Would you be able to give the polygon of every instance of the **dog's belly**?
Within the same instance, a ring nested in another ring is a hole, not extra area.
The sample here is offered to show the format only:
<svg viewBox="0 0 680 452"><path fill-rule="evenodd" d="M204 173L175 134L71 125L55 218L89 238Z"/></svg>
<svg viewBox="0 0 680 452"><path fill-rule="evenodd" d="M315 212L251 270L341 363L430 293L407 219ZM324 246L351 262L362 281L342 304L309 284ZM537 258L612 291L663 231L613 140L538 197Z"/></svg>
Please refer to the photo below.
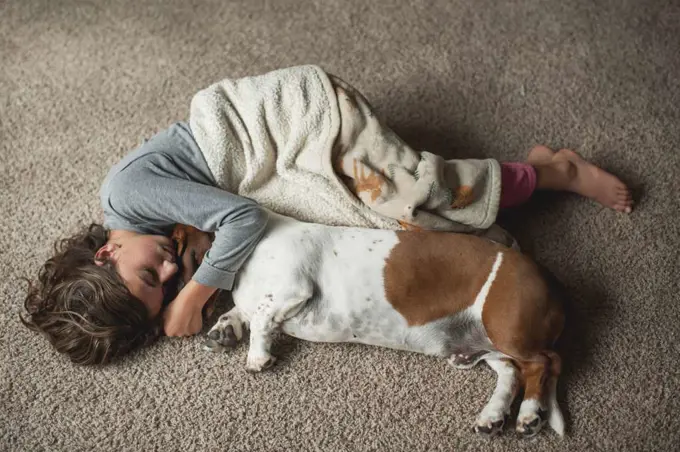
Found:
<svg viewBox="0 0 680 452"><path fill-rule="evenodd" d="M464 317L441 319L423 326L408 326L401 316L394 310L381 308L375 304L367 304L355 312L341 312L329 309L316 310L313 304L308 304L300 313L282 324L282 331L296 338L317 342L351 342L421 353L444 357L448 357L459 349L469 350L483 348L473 344L471 332L477 329ZM474 344L481 343L475 340Z"/></svg>

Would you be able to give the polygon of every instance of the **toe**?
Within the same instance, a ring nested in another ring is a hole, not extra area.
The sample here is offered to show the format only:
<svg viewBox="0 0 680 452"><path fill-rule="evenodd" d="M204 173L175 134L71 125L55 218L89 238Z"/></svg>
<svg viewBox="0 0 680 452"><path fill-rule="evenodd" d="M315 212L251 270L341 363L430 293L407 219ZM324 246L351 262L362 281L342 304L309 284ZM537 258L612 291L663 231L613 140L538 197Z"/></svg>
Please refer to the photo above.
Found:
<svg viewBox="0 0 680 452"><path fill-rule="evenodd" d="M507 415L498 415L486 416L482 414L477 420L473 428L473 432L485 436L493 436L497 435L501 433L506 422Z"/></svg>
<svg viewBox="0 0 680 452"><path fill-rule="evenodd" d="M207 339L202 345L203 350L211 352L218 352L223 350L223 347L216 341L211 339Z"/></svg>
<svg viewBox="0 0 680 452"><path fill-rule="evenodd" d="M220 331L218 330L212 330L207 334L208 338L214 341L216 341L220 339L221 335Z"/></svg>
<svg viewBox="0 0 680 452"><path fill-rule="evenodd" d="M618 199L614 205L614 209L619 212L627 213L631 213L632 211L632 206L633 204L632 199Z"/></svg>
<svg viewBox="0 0 680 452"><path fill-rule="evenodd" d="M523 416L518 419L516 429L519 434L526 438L532 437L542 430L547 418L547 411L539 408L538 412Z"/></svg>
<svg viewBox="0 0 680 452"><path fill-rule="evenodd" d="M222 345L223 345L231 347L237 346L236 345L238 341L233 329L233 328L230 327L225 330L225 334L221 341Z"/></svg>
<svg viewBox="0 0 680 452"><path fill-rule="evenodd" d="M480 434L490 436L494 434L494 431L492 426L475 426L473 430L475 431L473 432Z"/></svg>
<svg viewBox="0 0 680 452"><path fill-rule="evenodd" d="M503 428L505 421L506 420L502 419L494 422L488 422L480 423L476 424L473 428L473 432L481 435L488 436L494 436L500 434Z"/></svg>
<svg viewBox="0 0 680 452"><path fill-rule="evenodd" d="M276 357L269 355L271 356L266 356L248 357L246 364L246 370L251 373L255 373L260 372L273 366L276 361Z"/></svg>
<svg viewBox="0 0 680 452"><path fill-rule="evenodd" d="M275 364L276 360L276 358L272 356L263 364L263 369L267 369L271 367Z"/></svg>

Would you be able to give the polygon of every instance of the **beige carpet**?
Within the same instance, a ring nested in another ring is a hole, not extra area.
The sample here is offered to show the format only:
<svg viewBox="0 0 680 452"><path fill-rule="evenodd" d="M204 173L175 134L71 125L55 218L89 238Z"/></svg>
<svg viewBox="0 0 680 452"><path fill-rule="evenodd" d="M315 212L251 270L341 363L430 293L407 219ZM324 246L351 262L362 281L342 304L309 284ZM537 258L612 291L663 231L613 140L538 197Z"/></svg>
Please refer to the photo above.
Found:
<svg viewBox="0 0 680 452"><path fill-rule="evenodd" d="M680 439L678 388L680 196L680 7L677 1L612 1L319 0L315 1L133 0L4 0L0 2L0 288L0 449L29 451L128 450L342 451L565 450L678 450ZM352 82L365 93L386 121L414 146L447 155L520 160L534 143L574 148L635 186L638 205L632 216L620 215L572 195L545 195L503 220L530 254L553 270L569 287L572 299L568 329L562 349L566 364L558 395L568 421L568 435L562 440L549 431L530 441L519 439L511 429L493 442L475 437L469 429L493 389L495 377L486 366L465 372L448 367L443 361L406 353L352 345L318 345L285 340L279 344L281 363L272 371L254 377L244 372L245 346L224 355L200 351L201 338L166 341L105 369L75 368L17 322L25 294L21 276L33 277L50 252L51 243L86 222L100 218L97 191L108 167L145 138L176 120L186 118L192 93L221 77L249 75L299 63L316 63Z"/></svg>

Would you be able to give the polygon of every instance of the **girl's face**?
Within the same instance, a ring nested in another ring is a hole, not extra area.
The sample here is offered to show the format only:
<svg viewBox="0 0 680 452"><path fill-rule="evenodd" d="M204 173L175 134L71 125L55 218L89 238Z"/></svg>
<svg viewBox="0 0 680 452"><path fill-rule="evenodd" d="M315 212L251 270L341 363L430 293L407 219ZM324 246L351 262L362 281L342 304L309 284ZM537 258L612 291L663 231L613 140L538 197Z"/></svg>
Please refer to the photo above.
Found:
<svg viewBox="0 0 680 452"><path fill-rule="evenodd" d="M168 237L157 235L127 234L109 242L100 249L95 256L95 260L98 264L103 265L103 261L108 260L114 264L129 291L144 303L152 317L157 316L161 309L165 293L165 285L177 272L176 255L172 241Z"/></svg>

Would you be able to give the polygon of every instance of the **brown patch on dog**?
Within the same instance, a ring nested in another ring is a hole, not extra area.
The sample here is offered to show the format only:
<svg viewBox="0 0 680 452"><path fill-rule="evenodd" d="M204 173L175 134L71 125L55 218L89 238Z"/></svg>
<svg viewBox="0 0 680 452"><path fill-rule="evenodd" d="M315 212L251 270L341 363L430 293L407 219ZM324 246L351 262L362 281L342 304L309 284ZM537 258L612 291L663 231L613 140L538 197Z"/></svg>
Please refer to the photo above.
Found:
<svg viewBox="0 0 680 452"><path fill-rule="evenodd" d="M474 202L475 197L473 187L465 185L462 185L457 188L455 193L454 200L450 206L452 209L456 209L463 208L470 205Z"/></svg>
<svg viewBox="0 0 680 452"><path fill-rule="evenodd" d="M411 326L423 324L458 313L472 305L478 293L485 282L491 270L498 251L512 252L502 246L478 237L462 234L423 231L421 232L396 232L399 242L392 250L385 263L384 276L386 298Z"/></svg>
<svg viewBox="0 0 680 452"><path fill-rule="evenodd" d="M397 220L402 229L406 231L410 231L419 232L425 230L421 227L416 225L411 224L401 220Z"/></svg>
<svg viewBox="0 0 680 452"><path fill-rule="evenodd" d="M208 235L208 233L203 232L194 227L189 225L177 224L173 230L171 237L171 239L175 241L177 245L177 253L178 257L182 257L192 237L198 237L199 234L203 234Z"/></svg>
<svg viewBox="0 0 680 452"><path fill-rule="evenodd" d="M553 298L550 290L537 265L527 257L517 252L507 252L492 284L482 311L482 321L489 338L498 350L521 361L534 361L542 359L544 351L551 348L561 333L564 325L564 316L563 309L559 301Z"/></svg>
<svg viewBox="0 0 680 452"><path fill-rule="evenodd" d="M517 363L521 373L524 390L524 400L534 399L537 400L542 400L547 379L550 375L550 364L548 359L532 362L523 361Z"/></svg>
<svg viewBox="0 0 680 452"><path fill-rule="evenodd" d="M380 174L370 169L368 170L368 174L365 174L365 165L356 159L353 159L353 178L355 182L354 187L355 194L357 194L363 191L370 191L371 201L375 201L382 193L382 187L386 181L384 173Z"/></svg>

